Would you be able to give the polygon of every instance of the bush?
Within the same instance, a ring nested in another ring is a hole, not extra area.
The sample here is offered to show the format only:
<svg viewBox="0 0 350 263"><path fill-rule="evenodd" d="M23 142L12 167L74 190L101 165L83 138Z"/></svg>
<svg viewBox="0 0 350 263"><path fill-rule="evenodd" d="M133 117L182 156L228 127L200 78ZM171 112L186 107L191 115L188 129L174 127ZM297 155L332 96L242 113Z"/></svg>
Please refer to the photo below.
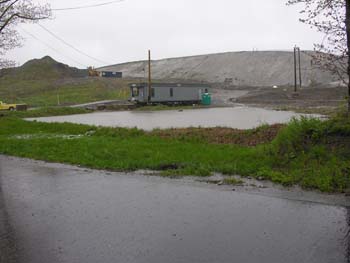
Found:
<svg viewBox="0 0 350 263"><path fill-rule="evenodd" d="M325 122L317 118L313 118L301 117L300 119L294 118L289 124L289 125L282 129L278 135L272 143L272 149L276 156L284 159L287 158L287 160L295 158L297 154L307 151L312 146L316 144L321 142L325 135L326 131L325 126Z"/></svg>

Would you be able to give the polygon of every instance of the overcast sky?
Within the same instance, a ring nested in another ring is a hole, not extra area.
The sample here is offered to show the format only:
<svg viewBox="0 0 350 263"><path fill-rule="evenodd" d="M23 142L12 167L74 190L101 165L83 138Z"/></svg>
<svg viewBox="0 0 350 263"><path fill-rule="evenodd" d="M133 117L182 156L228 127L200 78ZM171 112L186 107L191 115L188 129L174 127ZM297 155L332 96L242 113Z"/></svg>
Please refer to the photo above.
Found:
<svg viewBox="0 0 350 263"><path fill-rule="evenodd" d="M283 50L292 49L295 44L304 49L313 49L313 44L322 41L322 35L302 24L298 20L302 6L285 6L286 0L125 0L124 2L89 9L65 11L56 11L52 20L42 22L43 26L52 31L71 45L91 56L110 64L147 59L147 49L152 49L153 59L233 51L254 50ZM7 56L21 64L32 58L38 58L49 55L59 61L82 68L89 65L98 66L105 65L81 54L63 44L37 25L21 25L19 29L24 38L23 47L12 51ZM54 8L64 8L106 2L111 0L46 0ZM32 37L40 38L40 42Z"/></svg>

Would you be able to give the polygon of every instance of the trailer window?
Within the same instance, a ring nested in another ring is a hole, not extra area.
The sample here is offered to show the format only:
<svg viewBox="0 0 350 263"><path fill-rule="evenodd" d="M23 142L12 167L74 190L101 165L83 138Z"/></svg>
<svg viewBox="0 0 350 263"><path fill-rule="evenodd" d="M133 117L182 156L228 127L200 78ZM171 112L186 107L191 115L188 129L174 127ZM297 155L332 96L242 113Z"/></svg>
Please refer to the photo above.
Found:
<svg viewBox="0 0 350 263"><path fill-rule="evenodd" d="M155 92L154 88L151 88L151 97L155 97Z"/></svg>
<svg viewBox="0 0 350 263"><path fill-rule="evenodd" d="M170 97L173 97L173 88L170 88Z"/></svg>

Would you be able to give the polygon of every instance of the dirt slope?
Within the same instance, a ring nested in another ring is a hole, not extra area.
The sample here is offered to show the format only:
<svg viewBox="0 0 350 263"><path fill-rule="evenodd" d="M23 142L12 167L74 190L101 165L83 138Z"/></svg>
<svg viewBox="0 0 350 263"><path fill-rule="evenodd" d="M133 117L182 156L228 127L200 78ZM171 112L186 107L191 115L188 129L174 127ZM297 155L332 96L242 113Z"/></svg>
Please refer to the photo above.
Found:
<svg viewBox="0 0 350 263"><path fill-rule="evenodd" d="M262 86L285 85L291 85L294 81L293 53L280 51L256 51L252 52L235 52L196 56L188 57L164 59L152 62L153 72L154 79L181 79L219 83L224 82L226 78L232 78L234 86ZM330 74L317 69L312 66L310 52L305 52L301 54L302 76L303 84L308 85L318 83L328 83L334 80ZM143 78L145 75L144 68L147 72L147 61L138 61L99 68L99 70L122 71L125 77L133 77Z"/></svg>

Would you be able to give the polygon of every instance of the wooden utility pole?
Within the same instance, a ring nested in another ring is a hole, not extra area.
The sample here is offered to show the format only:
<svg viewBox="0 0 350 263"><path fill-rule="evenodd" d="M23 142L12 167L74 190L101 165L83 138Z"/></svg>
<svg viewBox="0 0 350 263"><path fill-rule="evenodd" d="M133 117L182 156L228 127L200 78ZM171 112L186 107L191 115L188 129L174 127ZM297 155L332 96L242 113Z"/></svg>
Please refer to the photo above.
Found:
<svg viewBox="0 0 350 263"><path fill-rule="evenodd" d="M301 89L302 87L302 81L301 66L301 52L299 46L298 48L298 55L299 71L299 85Z"/></svg>
<svg viewBox="0 0 350 263"><path fill-rule="evenodd" d="M297 50L297 48L295 45L294 50L294 92L297 92L297 52L296 54Z"/></svg>
<svg viewBox="0 0 350 263"><path fill-rule="evenodd" d="M59 90L59 86L57 83L57 106L60 106L60 97Z"/></svg>
<svg viewBox="0 0 350 263"><path fill-rule="evenodd" d="M152 84L152 80L151 67L151 52L149 49L148 54L148 103L152 102L151 101Z"/></svg>
<svg viewBox="0 0 350 263"><path fill-rule="evenodd" d="M299 86L301 89L302 85L302 81L301 64L301 52L299 47L295 46L294 49L294 90L295 94L297 92L298 84L298 73L299 75Z"/></svg>
<svg viewBox="0 0 350 263"><path fill-rule="evenodd" d="M347 48L348 52L347 54L348 58L347 65L347 74L350 79L350 55L349 57L350 49L350 0L346 0L346 18L345 23L346 27L347 43ZM350 117L350 80L348 80L348 96L347 101L348 107L347 112L347 116Z"/></svg>

